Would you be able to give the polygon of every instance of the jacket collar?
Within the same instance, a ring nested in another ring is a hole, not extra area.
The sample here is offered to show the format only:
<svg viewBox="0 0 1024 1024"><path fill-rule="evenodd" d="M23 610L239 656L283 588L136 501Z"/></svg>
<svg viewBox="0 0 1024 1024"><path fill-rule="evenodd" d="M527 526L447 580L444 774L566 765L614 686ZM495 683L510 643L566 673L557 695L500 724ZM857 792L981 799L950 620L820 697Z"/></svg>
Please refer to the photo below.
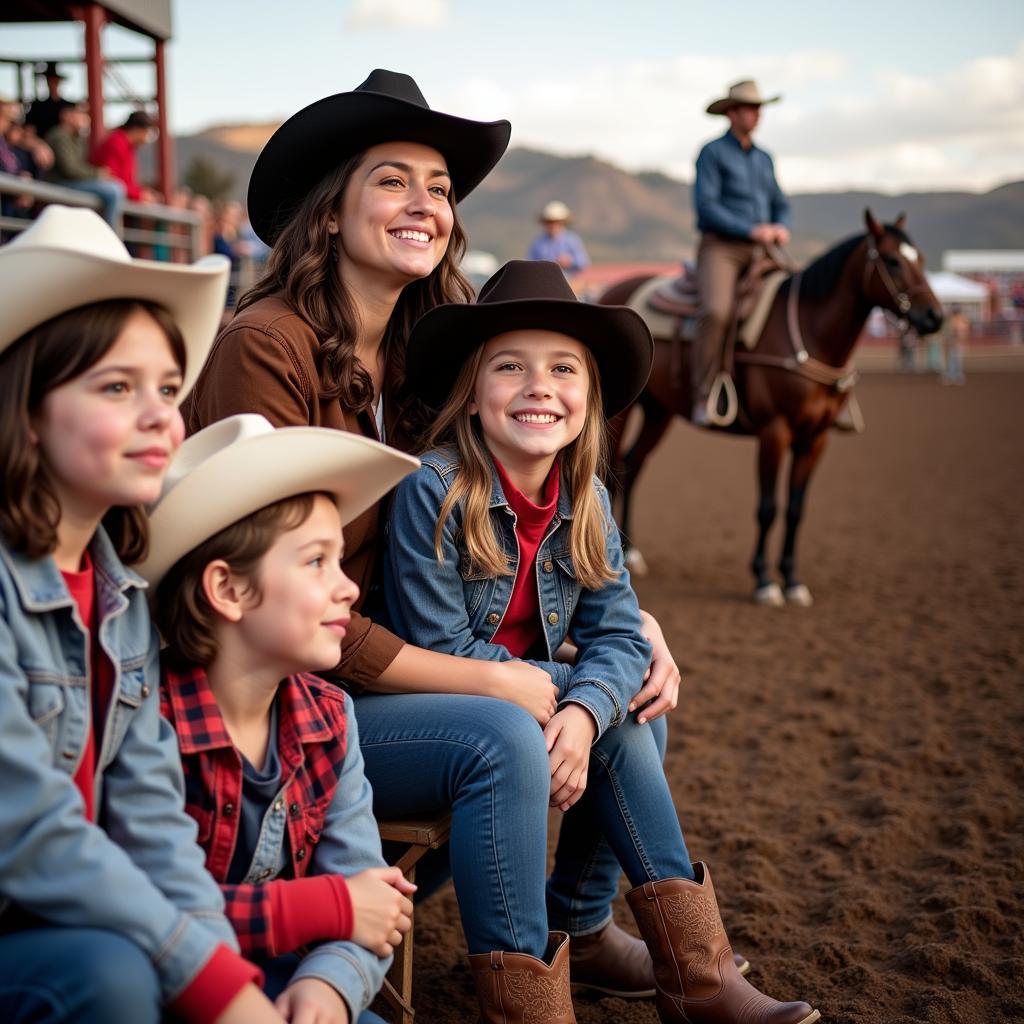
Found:
<svg viewBox="0 0 1024 1024"><path fill-rule="evenodd" d="M38 613L75 605L53 556L32 558L21 552L13 551L4 544L0 544L0 556L7 565L26 610ZM97 583L106 582L113 590L123 593L133 588L143 590L147 587L146 582L134 572L123 565L104 529L98 526L88 548L96 573Z"/></svg>
<svg viewBox="0 0 1024 1024"><path fill-rule="evenodd" d="M573 518L572 503L564 473L561 473L559 481L559 493L556 508L556 515L563 520ZM492 491L489 508L510 507L505 495L492 457L490 461L490 467L492 483Z"/></svg>
<svg viewBox="0 0 1024 1024"><path fill-rule="evenodd" d="M163 670L164 692L172 712L172 719L182 754L192 754L234 746L227 730L204 669L200 666L168 667ZM293 760L286 756L292 746L323 742L331 737L332 731L324 719L303 675L299 674L289 677L280 684L277 695L279 719L279 755L283 762Z"/></svg>

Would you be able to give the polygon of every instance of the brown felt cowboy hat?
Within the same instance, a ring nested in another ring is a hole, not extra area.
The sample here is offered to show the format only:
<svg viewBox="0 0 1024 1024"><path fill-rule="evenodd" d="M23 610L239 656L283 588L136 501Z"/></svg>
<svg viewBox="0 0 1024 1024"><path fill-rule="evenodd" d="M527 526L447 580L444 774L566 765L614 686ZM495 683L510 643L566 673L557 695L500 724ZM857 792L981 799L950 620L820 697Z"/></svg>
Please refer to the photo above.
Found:
<svg viewBox="0 0 1024 1024"><path fill-rule="evenodd" d="M414 80L408 75L377 69L354 90L326 97L300 110L279 127L260 153L250 179L247 202L250 221L259 238L271 245L306 194L323 176L347 158L377 144L394 141L418 142L439 150L447 162L454 197L461 202L495 166L508 146L511 128L508 121L478 122L431 110Z"/></svg>
<svg viewBox="0 0 1024 1024"><path fill-rule="evenodd" d="M599 369L605 411L609 418L629 406L645 385L651 369L654 351L651 333L638 313L626 307L594 305L578 301L561 268L554 262L513 260L505 264L482 286L474 304L444 304L427 312L414 326L407 347L406 366L408 386L428 404L438 409L448 398L464 362L475 349L493 337L511 331L532 329L558 332L579 340L591 350Z"/></svg>
<svg viewBox="0 0 1024 1024"><path fill-rule="evenodd" d="M707 114L726 114L728 110L738 105L751 105L760 106L777 102L781 99L781 95L770 97L762 97L755 80L743 80L730 86L726 97L713 101L706 109Z"/></svg>

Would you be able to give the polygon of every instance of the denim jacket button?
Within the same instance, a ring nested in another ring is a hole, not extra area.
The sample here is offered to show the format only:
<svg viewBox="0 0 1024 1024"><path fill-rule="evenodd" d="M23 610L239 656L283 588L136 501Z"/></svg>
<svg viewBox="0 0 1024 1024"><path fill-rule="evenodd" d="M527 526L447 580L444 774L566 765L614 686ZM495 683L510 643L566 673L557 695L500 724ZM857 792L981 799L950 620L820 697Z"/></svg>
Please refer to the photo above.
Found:
<svg viewBox="0 0 1024 1024"><path fill-rule="evenodd" d="M63 758L69 760L73 760L76 756L76 752L73 750L65 750L61 753Z"/></svg>
<svg viewBox="0 0 1024 1024"><path fill-rule="evenodd" d="M149 685L143 685L140 692L143 699L148 698L151 691Z"/></svg>
<svg viewBox="0 0 1024 1024"><path fill-rule="evenodd" d="M547 621L552 625L557 624L559 620L559 616L557 612L550 612L547 616Z"/></svg>
<svg viewBox="0 0 1024 1024"><path fill-rule="evenodd" d="M500 621L500 616L497 612L492 612L487 615L486 620L489 625L494 626L498 625Z"/></svg>
<svg viewBox="0 0 1024 1024"><path fill-rule="evenodd" d="M553 563L551 560L547 560L542 563L542 568L545 573L549 573L553 571Z"/></svg>
<svg viewBox="0 0 1024 1024"><path fill-rule="evenodd" d="M279 799L273 804L273 810L277 813L281 813L284 807L283 800Z"/></svg>

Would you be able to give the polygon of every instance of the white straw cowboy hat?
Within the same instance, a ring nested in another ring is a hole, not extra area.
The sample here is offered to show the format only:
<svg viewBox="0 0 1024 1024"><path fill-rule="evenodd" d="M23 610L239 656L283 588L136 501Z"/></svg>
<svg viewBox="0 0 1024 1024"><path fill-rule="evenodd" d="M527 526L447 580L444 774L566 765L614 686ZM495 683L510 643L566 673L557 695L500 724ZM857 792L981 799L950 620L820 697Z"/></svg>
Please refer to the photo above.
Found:
<svg viewBox="0 0 1024 1024"><path fill-rule="evenodd" d="M571 212L568 206L562 202L556 200L546 204L541 212L539 219L542 223L561 222L567 221L571 219Z"/></svg>
<svg viewBox="0 0 1024 1024"><path fill-rule="evenodd" d="M304 493L325 492L335 496L343 525L347 525L420 465L419 460L357 434L329 428L309 427L274 427L262 415L246 414L222 419L191 436L182 445L169 466L160 497L149 509L150 547L146 560L133 568L155 589L168 570L187 553L226 527L275 502Z"/></svg>
<svg viewBox="0 0 1024 1024"><path fill-rule="evenodd" d="M762 97L755 80L743 80L730 86L726 97L714 101L706 109L707 114L725 114L728 110L737 105L744 104L760 106L777 102L783 97L779 95L771 97Z"/></svg>
<svg viewBox="0 0 1024 1024"><path fill-rule="evenodd" d="M166 309L182 334L186 355L184 382L176 400L180 403L196 379L217 333L225 305L231 262L224 256L210 255L188 266L132 258L114 231L94 211L53 205L46 207L33 224L0 249L0 354L29 330L58 315L87 304L114 299L148 300Z"/></svg>

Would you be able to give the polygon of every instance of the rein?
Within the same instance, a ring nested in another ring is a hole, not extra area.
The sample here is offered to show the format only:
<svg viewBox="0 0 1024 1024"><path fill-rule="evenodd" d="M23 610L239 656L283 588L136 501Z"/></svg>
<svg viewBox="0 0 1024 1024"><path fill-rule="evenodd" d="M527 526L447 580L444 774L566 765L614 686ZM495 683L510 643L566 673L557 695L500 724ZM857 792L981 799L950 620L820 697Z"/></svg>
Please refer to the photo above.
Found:
<svg viewBox="0 0 1024 1024"><path fill-rule="evenodd" d="M797 272L791 277L786 312L787 333L794 355L784 356L738 350L734 355L737 362L778 368L795 373L815 383L830 387L841 393L851 390L857 381L859 375L855 368L849 363L841 367L835 367L811 356L804 345L800 328L798 304L802 272Z"/></svg>

